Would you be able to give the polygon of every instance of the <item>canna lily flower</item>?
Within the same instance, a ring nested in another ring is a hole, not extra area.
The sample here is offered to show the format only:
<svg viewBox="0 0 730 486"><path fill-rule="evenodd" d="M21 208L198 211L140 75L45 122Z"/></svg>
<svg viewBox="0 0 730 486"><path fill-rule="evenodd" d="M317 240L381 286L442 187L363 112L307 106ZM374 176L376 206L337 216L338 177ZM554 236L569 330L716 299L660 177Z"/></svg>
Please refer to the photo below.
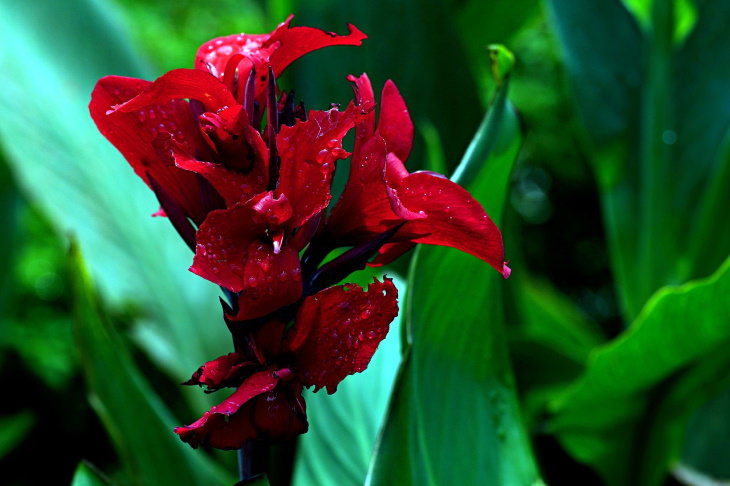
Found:
<svg viewBox="0 0 730 486"><path fill-rule="evenodd" d="M227 36L211 40L198 49L194 69L174 69L152 82L114 76L102 78L93 91L90 112L100 131L112 142L157 196L161 210L195 254L189 270L225 289L224 318L233 337L235 352L204 364L186 384L205 386L209 391L233 387L234 393L195 422L175 430L185 442L226 449L239 448L251 439L273 441L288 439L308 430L302 391L307 386L333 393L344 377L364 370L398 312L397 291L390 279L376 280L367 288L339 283L357 268L388 263L418 243L452 246L482 259L507 277L510 269L504 264L501 234L482 207L464 189L440 175L429 172L409 173L404 164L410 153L414 129L405 103L392 81L385 82L376 126L374 94L368 76L350 77L356 97L345 109L306 110L294 102L293 92L279 92L276 79L291 62L313 50L332 45L359 45L366 36L350 24L348 34L343 36L307 27L290 27L291 16L271 34ZM344 191L332 209L331 186L337 162L352 156L350 175ZM341 141L353 127L356 131L353 154L344 150ZM325 257L341 247L347 250L328 262Z"/></svg>

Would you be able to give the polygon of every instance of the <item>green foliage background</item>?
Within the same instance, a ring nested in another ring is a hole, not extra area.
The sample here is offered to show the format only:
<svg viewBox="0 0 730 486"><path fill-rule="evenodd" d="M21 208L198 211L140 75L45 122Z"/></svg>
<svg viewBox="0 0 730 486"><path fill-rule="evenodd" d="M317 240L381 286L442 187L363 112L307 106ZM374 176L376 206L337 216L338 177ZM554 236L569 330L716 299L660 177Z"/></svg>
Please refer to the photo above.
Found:
<svg viewBox="0 0 730 486"><path fill-rule="evenodd" d="M0 241L0 376L6 386L0 411L0 483L11 484L235 484L235 453L190 450L172 434L172 426L191 422L219 398L178 386L202 363L230 350L213 286L186 271L192 258L165 220L148 217L156 208L154 198L94 127L86 108L95 80L110 73L152 79L171 68L191 66L196 47L212 37L238 32L269 32L292 11L295 23L341 32L350 21L370 36L361 48L336 47L311 54L288 70L281 82L314 109L347 102L352 94L345 75L367 72L376 87L393 78L406 100L418 130L409 170L425 168L450 174L476 196L502 228L513 276L505 282L485 264L449 248L423 248L386 272L398 276L402 314L366 372L346 379L336 395L311 394L307 397L310 432L300 439L294 461L274 455L270 484L351 484L642 485L698 484L697 476L730 480L730 355L730 261L728 129L730 125L730 5L721 0L493 0L251 1L34 0L22 3L0 0L0 215L5 235Z"/></svg>

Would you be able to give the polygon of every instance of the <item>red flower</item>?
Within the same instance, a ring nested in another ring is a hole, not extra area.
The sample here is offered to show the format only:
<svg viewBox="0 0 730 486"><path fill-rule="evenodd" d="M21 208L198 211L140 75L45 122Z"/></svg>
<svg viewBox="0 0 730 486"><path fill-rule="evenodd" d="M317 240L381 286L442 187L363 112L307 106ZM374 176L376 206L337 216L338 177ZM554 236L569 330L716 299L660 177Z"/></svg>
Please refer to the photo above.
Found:
<svg viewBox="0 0 730 486"><path fill-rule="evenodd" d="M277 442L307 431L303 387L325 388L332 394L345 376L364 370L398 312L397 291L390 278L370 284L367 291L354 284L337 285L344 277L367 264L385 264L417 243L449 245L477 256L507 276L510 270L504 265L501 234L479 204L465 190L442 176L428 172L409 173L403 165L411 150L413 127L405 103L390 80L383 89L378 123L376 128L374 95L367 76L347 78L354 83L356 99L343 110L308 111L294 104L292 93L279 93L275 78L296 58L327 45L359 45L366 36L351 25L345 37L306 27L290 27L291 16L271 34L230 36L211 40L199 48L194 69L175 69L152 82L112 76L101 79L93 91L90 111L101 132L120 150L132 167L157 195L162 210L195 254L190 270L225 289L227 298L223 303L226 322L233 336L235 352L204 364L186 384L198 384L214 391L228 386L236 391L192 424L175 430L190 445L207 444L219 448L238 448L251 438ZM335 163L350 156L342 147L342 139L352 128L356 129L354 153L346 188L328 217ZM352 247L325 264L326 256L340 247Z"/></svg>
<svg viewBox="0 0 730 486"><path fill-rule="evenodd" d="M204 364L186 384L198 384L212 390L240 383L235 392L192 424L174 429L182 439L195 447L202 443L223 449L240 448L247 440L256 438L274 441L289 439L307 430L305 407L301 394L303 387L326 388L329 393L334 393L340 381L348 375L364 370L381 341L386 337L390 323L398 313L396 287L386 277L382 283L375 280L366 291L354 284L347 284L326 289L304 299L298 309L292 328L287 332L281 322L269 322L257 330L248 328L246 341L250 344L245 353L233 353Z"/></svg>

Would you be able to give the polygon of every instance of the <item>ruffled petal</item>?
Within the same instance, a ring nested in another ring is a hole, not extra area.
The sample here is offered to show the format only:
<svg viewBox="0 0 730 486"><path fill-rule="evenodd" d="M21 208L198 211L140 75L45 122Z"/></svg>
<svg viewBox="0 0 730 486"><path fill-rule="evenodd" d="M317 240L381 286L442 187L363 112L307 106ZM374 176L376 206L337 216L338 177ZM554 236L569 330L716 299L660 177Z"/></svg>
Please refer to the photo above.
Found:
<svg viewBox="0 0 730 486"><path fill-rule="evenodd" d="M237 449L243 446L247 440L255 438L258 434L254 424L254 408L255 404L251 402L254 398L272 390L276 387L279 379L275 372L269 371L262 371L249 376L236 391L220 404L213 407L195 422L187 426L178 427L174 429L183 441L188 443L195 449L201 444L220 449Z"/></svg>
<svg viewBox="0 0 730 486"><path fill-rule="evenodd" d="M331 200L330 187L336 160L350 156L342 147L342 139L351 128L364 116L355 104L350 104L344 113L334 109L326 111L310 111L307 121L298 121L294 126L282 126L276 140L277 148L281 159L279 181L276 193L286 195L295 210L289 227L293 229L301 226L313 216L326 208Z"/></svg>
<svg viewBox="0 0 730 486"><path fill-rule="evenodd" d="M166 73L148 86L138 95L128 101L112 107L112 111L131 112L136 111L154 104L164 103L172 100L193 99L202 103L206 111L215 112L226 107L235 105L236 101L229 89L213 75L202 71L191 69L176 69Z"/></svg>
<svg viewBox="0 0 730 486"><path fill-rule="evenodd" d="M367 36L353 25L348 23L348 34L342 35L315 28L303 26L289 27L294 16L290 15L285 22L279 25L268 40L264 43L264 47L276 46L276 50L271 55L270 61L274 72L277 76L292 62L310 52L326 47L338 45L348 45L359 46Z"/></svg>
<svg viewBox="0 0 730 486"><path fill-rule="evenodd" d="M252 67L257 74L256 91L255 98L261 103L265 100L267 81L267 67L271 66L275 76L279 76L292 62L308 53L325 47L339 45L352 45L359 46L367 36L351 24L348 24L348 34L340 35L314 28L302 26L291 27L290 23L295 16L291 15L270 34L238 34L212 39L201 46L197 52L195 64L196 69L210 72L223 79L227 71L231 71L229 62L238 66L238 79L247 79ZM242 55L245 61L238 61Z"/></svg>
<svg viewBox="0 0 730 486"><path fill-rule="evenodd" d="M252 218L252 210L246 205L238 205L231 208L211 212L198 229L197 236L196 253L190 271L204 278L233 292L238 292L246 288L246 276L244 270L248 257L249 248L265 231L265 227L254 222Z"/></svg>
<svg viewBox="0 0 730 486"><path fill-rule="evenodd" d="M397 290L391 279L384 277L382 284L375 278L366 291L356 284L347 284L328 288L304 299L298 311L295 324L290 333L290 346L296 357L296 372L305 386L314 386L315 390L325 387L330 394L335 392L338 384L348 375L365 370L381 340L385 338L391 322L398 315Z"/></svg>
<svg viewBox="0 0 730 486"><path fill-rule="evenodd" d="M190 271L233 292L239 292L239 313L231 318L235 320L251 319L262 316L298 300L302 293L301 269L297 250L287 245L275 249L274 242L266 243L267 225L255 208L258 198L254 198L246 204L212 212L198 230L196 252Z"/></svg>
<svg viewBox="0 0 730 486"><path fill-rule="evenodd" d="M418 172L404 176L404 165L392 153L388 155L387 181L388 191L393 210L402 218L408 221L392 240L448 246L453 247L482 259L507 277L509 273L505 273L504 252L501 233L480 204L463 188L443 176L429 172Z"/></svg>
<svg viewBox="0 0 730 486"><path fill-rule="evenodd" d="M90 113L100 132L119 150L139 177L151 188L150 175L169 197L193 220L199 222L205 218L206 210L200 199L199 183L195 174L177 168L172 158L169 141L173 139L175 144L191 152L204 145L188 103L183 100L157 100L134 112L114 112L107 114L112 106L123 103L139 95L151 85L149 81L117 76L107 76L98 81L93 91L89 107Z"/></svg>
<svg viewBox="0 0 730 486"><path fill-rule="evenodd" d="M297 301L302 293L301 271L298 251L290 246L284 246L278 254L274 253L268 245L255 241L250 244L244 271L245 278L244 287L240 292L238 300L239 311L234 320L246 320L263 316Z"/></svg>

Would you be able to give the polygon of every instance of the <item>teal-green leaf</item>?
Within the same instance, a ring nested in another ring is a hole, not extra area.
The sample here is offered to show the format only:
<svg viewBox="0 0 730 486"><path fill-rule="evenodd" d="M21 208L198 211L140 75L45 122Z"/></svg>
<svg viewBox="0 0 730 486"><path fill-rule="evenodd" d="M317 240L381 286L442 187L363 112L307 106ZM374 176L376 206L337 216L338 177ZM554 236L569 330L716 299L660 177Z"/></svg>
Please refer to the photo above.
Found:
<svg viewBox="0 0 730 486"><path fill-rule="evenodd" d="M74 327L77 346L90 395L88 399L104 424L120 457L128 481L137 485L187 484L192 485L229 485L236 481L213 464L203 451L194 450L180 440L173 432L174 426L179 425L159 397L134 364L125 343L115 331L104 314L98 298L93 289L90 277L76 246L72 244L70 261L74 300Z"/></svg>
<svg viewBox="0 0 730 486"><path fill-rule="evenodd" d="M730 336L730 259L729 257L718 271L710 277L675 287L662 288L652 297L630 328L615 340L597 349L591 356L585 372L562 398L553 404L554 415L551 427L569 451L581 460L597 468L612 485L633 484L651 485L640 480L641 468L633 468L631 464L647 464L666 469L676 446L649 460L645 456L653 454L652 447L656 445L655 434L663 434L685 421L692 410L719 391L711 385L726 376L730 361L726 352ZM665 402L673 402L673 410L661 408ZM674 442L680 439L676 434L670 434Z"/></svg>
<svg viewBox="0 0 730 486"><path fill-rule="evenodd" d="M193 257L165 219L149 217L158 207L155 198L115 149L99 134L89 116L87 107L95 80L108 74L150 77L149 72L131 46L116 11L109 2L101 0L71 0L64 2L41 0L25 4L22 9L12 2L0 2L0 40L5 47L0 52L3 88L0 92L0 138L15 177L28 198L41 207L61 235L73 234L77 238L96 281L110 305L132 304L143 318L134 330L145 338L138 339L153 359L172 373L176 381L182 381L202 363L227 351L227 331L220 316L216 287L186 271Z"/></svg>
<svg viewBox="0 0 730 486"><path fill-rule="evenodd" d="M504 339L500 286L505 284L496 272L472 257L448 248L436 247L420 247L416 252L409 276L409 292L405 315L408 344L390 404L385 426L378 441L368 479L370 485L411 484L415 485L470 484L530 485L540 482L521 421ZM521 142L517 119L503 92L498 94L473 143L488 150L469 150L460 172L470 176L459 178L487 210L495 221L499 221L508 185L509 174Z"/></svg>
<svg viewBox="0 0 730 486"><path fill-rule="evenodd" d="M730 38L724 34L724 27L730 20L730 4L721 0L694 1L689 8L686 2L664 1L643 2L552 0L548 3L552 22L560 40L578 111L582 118L587 136L585 146L599 182L612 261L622 306L627 321L633 320L646 301L658 288L709 275L718 267L730 250L730 235L716 230L728 202L728 134L730 115L723 107L730 101L730 90L726 82L730 75ZM643 28L637 26L637 19L626 10L624 3L640 9Z"/></svg>
<svg viewBox="0 0 730 486"><path fill-rule="evenodd" d="M72 481L71 486L109 486L110 484L96 469L84 461L80 462L75 471Z"/></svg>

